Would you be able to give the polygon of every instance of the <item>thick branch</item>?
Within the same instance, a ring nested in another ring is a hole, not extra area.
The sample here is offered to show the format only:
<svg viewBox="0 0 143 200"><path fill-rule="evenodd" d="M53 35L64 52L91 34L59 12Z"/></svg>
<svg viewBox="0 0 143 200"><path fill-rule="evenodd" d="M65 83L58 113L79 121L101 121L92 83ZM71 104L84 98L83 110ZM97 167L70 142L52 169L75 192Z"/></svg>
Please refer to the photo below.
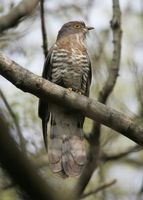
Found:
<svg viewBox="0 0 143 200"><path fill-rule="evenodd" d="M0 131L1 129L0 138L0 162L2 165L3 169L7 171L7 172L14 181L30 198L30 199L41 200L45 200L49 199L53 200L57 199L54 195L54 193L52 189L49 185L41 176L37 171L33 164L30 161L23 153L21 153L11 136L10 133L7 122L4 120L2 116L0 116Z"/></svg>
<svg viewBox="0 0 143 200"><path fill-rule="evenodd" d="M0 33L1 33L6 30L13 27L18 24L21 19L26 16L30 14L32 11L37 5L39 1L39 0L24 0L22 1L15 7L11 9L9 13L5 15L0 17Z"/></svg>
<svg viewBox="0 0 143 200"><path fill-rule="evenodd" d="M19 65L7 57L2 53L0 53L0 74L3 76L17 87L25 92L27 92L41 98L48 98L48 100L60 105L70 107L81 113L86 116L103 124L119 132L123 135L127 137L137 143L143 146L143 126L124 114L111 108L100 103L90 98L78 94L74 92L70 92L66 89L61 87L46 80L41 77L36 75L29 71L23 68Z"/></svg>

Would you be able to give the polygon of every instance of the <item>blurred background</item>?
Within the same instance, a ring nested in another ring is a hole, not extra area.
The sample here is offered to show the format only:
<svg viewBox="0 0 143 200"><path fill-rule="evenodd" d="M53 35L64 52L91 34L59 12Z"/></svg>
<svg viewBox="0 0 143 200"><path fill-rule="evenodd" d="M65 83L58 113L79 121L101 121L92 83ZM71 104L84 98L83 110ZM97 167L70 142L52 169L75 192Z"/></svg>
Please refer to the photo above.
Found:
<svg viewBox="0 0 143 200"><path fill-rule="evenodd" d="M91 26L95 27L95 30L90 32L87 39L87 43L89 54L91 59L93 76L90 97L97 99L99 94L108 76L111 65L113 53L112 33L110 23L113 13L111 0L104 0L104 2L99 0L76 0L76 2L71 0L45 0L45 13L48 42L48 49L55 42L58 31L63 24L69 21L76 20L80 20ZM115 87L107 101L107 105L117 110L122 112L128 116L132 117L140 123L143 123L143 0L132 1L128 0L120 0L121 11L122 15L122 29L123 33L122 37L120 66L119 75ZM95 171L87 188L87 192L105 183L116 179L116 183L109 187L93 195L87 196L87 200L97 199L98 200L143 200L143 150L135 148L135 144L130 140L110 129L102 125L101 134L101 151L109 156L117 155L106 162L101 162L99 166ZM38 99L30 94L22 92L5 79L0 76L0 89L2 93L0 95L0 114L4 115L8 118L10 126L12 130L13 136L20 147L31 159L38 163L40 171L45 178L51 177L51 183L56 185L57 190L64 191L65 180L53 176L48 167L48 162L46 153L43 142L41 127L41 122L37 115ZM42 46L42 40L40 14L39 4L29 15L25 17L14 27L0 34L0 50L5 53L8 57L37 75L41 75L44 61L44 56ZM14 186L4 172L0 169L0 200L11 200L20 198L17 194ZM7 0L9 1L0 0L0 18L11 11L10 10L21 2L20 0ZM84 127L87 134L91 131L92 120L87 119ZM73 187L75 180L68 179L66 183L67 192Z"/></svg>

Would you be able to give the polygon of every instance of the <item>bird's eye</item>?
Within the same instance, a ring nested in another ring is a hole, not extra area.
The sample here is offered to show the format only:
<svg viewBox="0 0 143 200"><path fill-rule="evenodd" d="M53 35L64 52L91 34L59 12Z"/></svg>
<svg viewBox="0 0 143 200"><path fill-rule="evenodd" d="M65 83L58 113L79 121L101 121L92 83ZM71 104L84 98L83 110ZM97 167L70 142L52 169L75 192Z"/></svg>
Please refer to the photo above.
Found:
<svg viewBox="0 0 143 200"><path fill-rule="evenodd" d="M78 24L77 24L73 26L75 27L74 28L78 29L78 28L82 27Z"/></svg>

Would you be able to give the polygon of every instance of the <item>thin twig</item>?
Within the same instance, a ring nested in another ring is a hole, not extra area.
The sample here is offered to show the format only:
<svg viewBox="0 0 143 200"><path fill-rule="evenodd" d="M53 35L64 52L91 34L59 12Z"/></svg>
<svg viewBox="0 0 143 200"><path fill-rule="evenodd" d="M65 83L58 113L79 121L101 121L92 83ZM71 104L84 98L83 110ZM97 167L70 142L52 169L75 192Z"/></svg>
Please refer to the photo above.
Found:
<svg viewBox="0 0 143 200"><path fill-rule="evenodd" d="M47 36L45 23L45 19L44 4L44 0L40 0L40 9L41 23L41 29L42 33L43 45L42 44L43 52L46 59L48 52L48 45Z"/></svg>
<svg viewBox="0 0 143 200"><path fill-rule="evenodd" d="M113 56L112 61L111 68L109 68L109 75L101 91L100 90L99 99L98 97L99 102L106 104L104 103L106 103L109 96L113 90L115 86L119 71L120 64L121 48L122 31L121 28L121 14L119 0L113 0L113 16L111 22L110 21L112 31L113 33L113 43L114 47L113 52Z"/></svg>
<svg viewBox="0 0 143 200"><path fill-rule="evenodd" d="M31 14L32 12L38 4L39 2L39 0L21 0L19 4L11 9L10 10L8 14L7 12L7 14L0 17L0 33L3 33L3 31L7 30L15 26L25 17Z"/></svg>
<svg viewBox="0 0 143 200"><path fill-rule="evenodd" d="M108 161L112 161L120 159L130 154L130 153L137 152L143 150L143 148L141 146L137 145L133 146L135 147L132 147L125 151L114 155L106 155L105 153L101 156L101 160L105 162Z"/></svg>
<svg viewBox="0 0 143 200"><path fill-rule="evenodd" d="M26 152L25 141L22 134L19 124L17 118L15 114L11 108L4 94L0 88L0 95L9 113L12 118L16 128L18 136L19 136L20 144L20 145L22 152L26 153L24 152Z"/></svg>
<svg viewBox="0 0 143 200"><path fill-rule="evenodd" d="M139 108L138 111L139 109L139 114L142 119L143 117L143 89L142 91L143 83L143 74L139 67L138 67L136 62L133 62L131 68L132 66L132 73L134 77L135 81L135 90L137 99L139 104Z"/></svg>
<svg viewBox="0 0 143 200"><path fill-rule="evenodd" d="M116 183L116 179L113 180L107 183L105 183L94 190L84 194L81 196L81 199L83 199L89 196L97 193L111 186Z"/></svg>

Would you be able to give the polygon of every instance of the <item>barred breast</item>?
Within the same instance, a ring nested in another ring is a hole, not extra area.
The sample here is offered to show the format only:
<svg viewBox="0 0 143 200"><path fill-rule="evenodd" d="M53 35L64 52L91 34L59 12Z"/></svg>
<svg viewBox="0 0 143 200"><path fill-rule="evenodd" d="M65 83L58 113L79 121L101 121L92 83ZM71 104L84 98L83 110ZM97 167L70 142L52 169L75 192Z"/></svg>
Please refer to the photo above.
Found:
<svg viewBox="0 0 143 200"><path fill-rule="evenodd" d="M84 54L80 51L76 49L72 48L69 52L67 49L63 49L55 48L52 53L51 60L52 68L51 77L51 81L60 85L67 88L71 88L74 90L80 91L83 94L85 94L86 90L89 72L89 59L87 54L85 52Z"/></svg>

